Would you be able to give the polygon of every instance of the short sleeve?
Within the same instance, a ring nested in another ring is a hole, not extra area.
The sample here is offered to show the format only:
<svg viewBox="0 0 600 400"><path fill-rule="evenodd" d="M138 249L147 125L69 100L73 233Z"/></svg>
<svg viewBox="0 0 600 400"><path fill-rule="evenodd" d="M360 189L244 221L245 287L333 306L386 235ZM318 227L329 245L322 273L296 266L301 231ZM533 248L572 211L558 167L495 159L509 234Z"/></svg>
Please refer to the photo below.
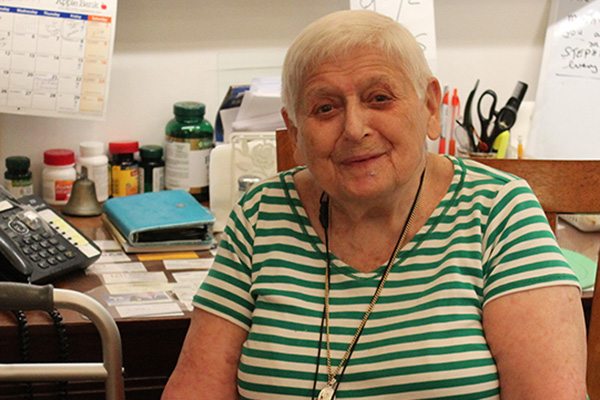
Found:
<svg viewBox="0 0 600 400"><path fill-rule="evenodd" d="M517 179L509 182L499 190L493 204L485 231L484 240L483 268L484 286L484 304L497 297L520 291L549 286L566 285L579 286L578 280L563 255L553 234L540 204L525 180Z"/></svg>

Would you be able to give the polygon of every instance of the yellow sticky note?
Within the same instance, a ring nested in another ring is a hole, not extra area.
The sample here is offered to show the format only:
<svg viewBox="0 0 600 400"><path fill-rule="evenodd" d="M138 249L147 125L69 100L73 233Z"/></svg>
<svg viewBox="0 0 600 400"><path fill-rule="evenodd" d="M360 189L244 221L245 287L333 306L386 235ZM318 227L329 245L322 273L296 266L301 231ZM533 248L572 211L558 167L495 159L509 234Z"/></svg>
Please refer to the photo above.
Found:
<svg viewBox="0 0 600 400"><path fill-rule="evenodd" d="M200 258L193 250L188 252L177 252L155 253L147 253L139 254L141 253L136 254L139 260L142 261L163 260L168 259L187 259Z"/></svg>

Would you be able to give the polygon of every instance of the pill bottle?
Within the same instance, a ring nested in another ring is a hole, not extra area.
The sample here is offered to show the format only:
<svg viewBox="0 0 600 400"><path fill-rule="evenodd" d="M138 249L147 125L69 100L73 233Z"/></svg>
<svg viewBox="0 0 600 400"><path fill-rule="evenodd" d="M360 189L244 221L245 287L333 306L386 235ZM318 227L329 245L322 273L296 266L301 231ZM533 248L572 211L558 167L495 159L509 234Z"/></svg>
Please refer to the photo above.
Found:
<svg viewBox="0 0 600 400"><path fill-rule="evenodd" d="M24 196L33 194L33 185L32 174L30 170L30 158L23 156L11 156L6 158L5 163L7 169L4 175L4 185L11 195L18 199L19 198Z"/></svg>
<svg viewBox="0 0 600 400"><path fill-rule="evenodd" d="M73 151L66 149L51 149L44 152L44 167L42 173L42 185L43 199L48 203L52 205L65 205L68 201L70 197L73 183L76 179L75 159Z"/></svg>
<svg viewBox="0 0 600 400"><path fill-rule="evenodd" d="M104 153L104 145L102 142L94 141L84 141L79 144L80 155L76 161L76 169L79 174L81 171L81 167L84 166L87 168L87 178L94 182L97 200L100 202L107 200L109 196L109 179L108 158Z"/></svg>
<svg viewBox="0 0 600 400"><path fill-rule="evenodd" d="M135 153L140 149L137 141L116 141L109 143L109 152L111 156L110 162L111 190L112 197L120 197L129 195L138 194L138 164L134 157Z"/></svg>
<svg viewBox="0 0 600 400"><path fill-rule="evenodd" d="M180 189L187 190L199 201L209 201L209 173L210 153L214 145L214 133L212 125L205 119L205 107L203 103L186 101L175 103L173 107L174 118L169 121L166 126L165 167L165 185L167 190Z"/></svg>
<svg viewBox="0 0 600 400"><path fill-rule="evenodd" d="M164 190L164 167L165 163L162 159L163 153L163 148L158 145L146 145L140 147L139 151L141 160L139 164L138 172L139 180L139 193L155 192Z"/></svg>

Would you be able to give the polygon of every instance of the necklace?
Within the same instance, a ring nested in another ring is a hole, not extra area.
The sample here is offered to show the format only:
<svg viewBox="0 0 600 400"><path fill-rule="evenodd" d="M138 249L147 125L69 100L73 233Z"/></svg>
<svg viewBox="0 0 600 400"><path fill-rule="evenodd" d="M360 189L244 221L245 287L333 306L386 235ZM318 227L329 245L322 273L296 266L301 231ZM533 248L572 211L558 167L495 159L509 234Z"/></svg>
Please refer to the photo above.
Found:
<svg viewBox="0 0 600 400"><path fill-rule="evenodd" d="M333 373L332 373L330 340L329 307L330 279L330 264L329 251L328 228L329 223L324 221L323 215L321 215L321 222L325 227L325 237L327 256L327 262L325 286L325 301L324 312L326 332L328 379L327 383L319 393L318 400L330 400L334 399L336 393L350 358L359 339L370 315L376 304L390 273L393 263L396 258L399 251L403 246L410 227L415 216L425 175L425 167L422 173L417 191L406 222L398 238L396 245L369 305L361 321L357 330L339 364ZM330 207L328 198L326 201L326 208ZM342 368L342 370L337 380L336 377ZM319 346L319 355L320 351L321 346Z"/></svg>

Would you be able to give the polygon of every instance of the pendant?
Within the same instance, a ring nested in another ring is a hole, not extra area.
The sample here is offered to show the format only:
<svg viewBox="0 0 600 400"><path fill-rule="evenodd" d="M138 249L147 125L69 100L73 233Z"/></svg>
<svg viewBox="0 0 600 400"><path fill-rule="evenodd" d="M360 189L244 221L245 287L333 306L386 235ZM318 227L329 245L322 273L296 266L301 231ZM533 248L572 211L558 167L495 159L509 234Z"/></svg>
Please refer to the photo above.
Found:
<svg viewBox="0 0 600 400"><path fill-rule="evenodd" d="M336 379L332 379L332 381L328 382L326 386L320 391L318 398L318 400L333 400L335 391L334 392L334 387L336 383Z"/></svg>

